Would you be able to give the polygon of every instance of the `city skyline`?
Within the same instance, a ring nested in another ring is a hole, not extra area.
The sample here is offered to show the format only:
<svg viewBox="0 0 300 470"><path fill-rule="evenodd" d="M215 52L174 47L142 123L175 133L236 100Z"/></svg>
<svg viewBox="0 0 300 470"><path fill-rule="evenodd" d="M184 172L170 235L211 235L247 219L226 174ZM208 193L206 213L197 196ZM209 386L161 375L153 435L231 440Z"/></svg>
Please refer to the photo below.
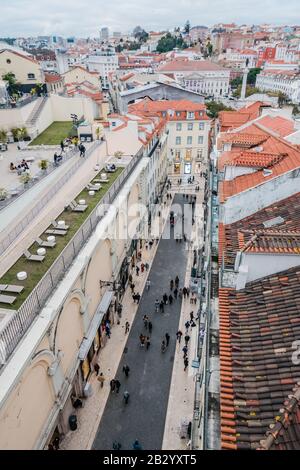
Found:
<svg viewBox="0 0 300 470"><path fill-rule="evenodd" d="M112 31L130 32L137 24L148 30L161 30L172 29L176 26L182 26L188 18L192 25L203 24L209 26L220 22L243 24L256 24L265 23L265 17L268 23L276 25L292 25L300 23L300 15L294 16L297 9L297 0L291 0L288 11L280 0L265 1L262 7L260 0L255 0L250 4L244 0L230 0L225 3L220 0L214 0L213 4L207 0L179 0L174 11L171 0L167 0L162 4L157 1L144 0L140 3L135 0L129 0L125 3L117 0L107 8L103 0L96 0L93 4L93 10L87 13L86 4L83 0L66 0L63 4L57 0L53 0L50 4L44 0L39 1L40 8L36 9L30 0L14 0L8 5L2 6L1 17L1 36L30 36L55 34L64 36L73 35L81 37L97 37L102 26L106 26Z"/></svg>

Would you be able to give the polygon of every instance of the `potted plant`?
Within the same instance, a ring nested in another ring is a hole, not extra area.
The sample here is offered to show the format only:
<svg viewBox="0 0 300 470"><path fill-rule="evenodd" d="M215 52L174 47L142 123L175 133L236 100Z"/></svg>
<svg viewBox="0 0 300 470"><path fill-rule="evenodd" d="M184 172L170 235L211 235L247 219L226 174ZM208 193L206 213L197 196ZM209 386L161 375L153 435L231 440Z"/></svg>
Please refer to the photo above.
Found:
<svg viewBox="0 0 300 470"><path fill-rule="evenodd" d="M45 159L43 159L39 161L39 166L41 170L46 171L49 165L49 161Z"/></svg>
<svg viewBox="0 0 300 470"><path fill-rule="evenodd" d="M18 142L19 140L19 133L20 129L18 128L12 128L11 131L12 134L14 139L14 142Z"/></svg>
<svg viewBox="0 0 300 470"><path fill-rule="evenodd" d="M31 179L31 175L29 173L25 173L21 175L20 178L21 183L23 183L25 187L26 187L26 186L29 182Z"/></svg>
<svg viewBox="0 0 300 470"><path fill-rule="evenodd" d="M0 142L5 143L7 142L7 133L4 129L0 129Z"/></svg>
<svg viewBox="0 0 300 470"><path fill-rule="evenodd" d="M123 158L122 157L123 154L124 156L124 152L122 151L116 151L114 154L115 157L119 159Z"/></svg>
<svg viewBox="0 0 300 470"><path fill-rule="evenodd" d="M5 200L8 194L7 190L4 188L0 188L0 201L1 201Z"/></svg>

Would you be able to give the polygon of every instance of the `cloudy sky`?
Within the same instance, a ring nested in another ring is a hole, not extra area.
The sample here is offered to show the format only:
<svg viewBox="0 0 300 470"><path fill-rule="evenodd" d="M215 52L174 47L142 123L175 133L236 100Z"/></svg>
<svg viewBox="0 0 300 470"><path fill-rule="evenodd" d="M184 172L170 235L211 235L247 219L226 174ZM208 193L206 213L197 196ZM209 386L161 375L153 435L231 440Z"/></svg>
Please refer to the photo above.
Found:
<svg viewBox="0 0 300 470"><path fill-rule="evenodd" d="M300 24L300 15L299 0L158 0L0 0L0 36L20 36L57 34L63 36L74 35L78 37L98 36L99 29L103 26L107 26L113 31L129 31L138 24L149 30L158 30L184 24L188 18L192 25L204 24L209 26L219 22L235 22L239 24L255 24L265 22L277 24Z"/></svg>

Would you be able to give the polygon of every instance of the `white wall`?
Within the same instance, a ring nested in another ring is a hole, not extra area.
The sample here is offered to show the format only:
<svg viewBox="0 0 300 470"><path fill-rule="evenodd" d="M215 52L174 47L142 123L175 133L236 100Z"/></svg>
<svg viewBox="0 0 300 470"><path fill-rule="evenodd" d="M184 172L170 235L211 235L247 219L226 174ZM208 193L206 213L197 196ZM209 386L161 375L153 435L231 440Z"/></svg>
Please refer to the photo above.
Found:
<svg viewBox="0 0 300 470"><path fill-rule="evenodd" d="M286 198L294 194L299 192L300 184L300 168L284 174L276 178L272 178L261 184L255 187L228 198L224 204L220 205L220 222L227 224L231 224L257 212L262 209L276 202Z"/></svg>
<svg viewBox="0 0 300 470"><path fill-rule="evenodd" d="M300 255L277 254L269 253L271 254L263 253L243 253L241 259L241 273L238 274L237 283L237 287L242 288L245 281L247 283L286 270L299 265L300 263ZM244 282L240 283L241 278ZM249 269L242 269L246 267Z"/></svg>
<svg viewBox="0 0 300 470"><path fill-rule="evenodd" d="M0 128L8 130L14 127L22 127L32 111L37 101L34 101L20 108L6 109L0 109Z"/></svg>

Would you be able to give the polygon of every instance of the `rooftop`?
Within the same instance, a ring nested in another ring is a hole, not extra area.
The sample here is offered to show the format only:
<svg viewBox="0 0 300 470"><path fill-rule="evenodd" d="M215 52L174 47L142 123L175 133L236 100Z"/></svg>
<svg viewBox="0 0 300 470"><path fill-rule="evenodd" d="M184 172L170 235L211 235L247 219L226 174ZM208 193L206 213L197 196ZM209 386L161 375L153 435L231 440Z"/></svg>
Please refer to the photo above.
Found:
<svg viewBox="0 0 300 470"><path fill-rule="evenodd" d="M219 289L220 323L221 426L221 441L223 449L258 449L272 425L282 417L282 411L289 396L293 394L294 388L300 379L300 365L292 361L295 341L300 337L300 271L298 267L247 284L245 290ZM297 410L297 418L290 430L294 431L287 441L287 445L299 449L300 444L299 414Z"/></svg>
<svg viewBox="0 0 300 470"><path fill-rule="evenodd" d="M158 70L161 72L166 72L185 71L189 72L198 71L225 71L226 69L212 62L205 60L192 61L192 60L178 59L167 63L159 67Z"/></svg>

